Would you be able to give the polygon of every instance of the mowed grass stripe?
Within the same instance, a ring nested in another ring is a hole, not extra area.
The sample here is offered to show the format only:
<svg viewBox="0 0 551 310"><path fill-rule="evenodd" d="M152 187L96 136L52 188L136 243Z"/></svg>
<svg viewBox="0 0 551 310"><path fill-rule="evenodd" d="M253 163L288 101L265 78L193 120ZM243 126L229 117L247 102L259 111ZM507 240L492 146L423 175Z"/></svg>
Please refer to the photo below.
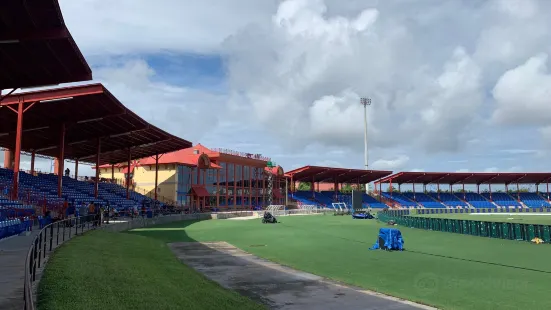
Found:
<svg viewBox="0 0 551 310"><path fill-rule="evenodd" d="M39 286L38 299L38 309L44 310L85 309L214 309L263 309L265 308L236 293L224 289L178 261L163 241L136 235L94 231L70 241L55 252L49 262Z"/></svg>
<svg viewBox="0 0 551 310"><path fill-rule="evenodd" d="M446 309L515 309L526 307L533 309L551 309L551 301L546 297L548 284L551 279L548 259L551 255L551 246L430 231L400 227L405 238L407 252L372 251L368 249L376 240L378 230L383 224L367 220L353 220L349 217L319 216L281 217L282 225L261 224L259 220L245 221L207 221L191 223L175 223L158 227L137 230L129 233L153 237L167 242L184 241L226 241L253 254L302 270L350 284ZM519 268L539 269L546 272L524 270Z"/></svg>

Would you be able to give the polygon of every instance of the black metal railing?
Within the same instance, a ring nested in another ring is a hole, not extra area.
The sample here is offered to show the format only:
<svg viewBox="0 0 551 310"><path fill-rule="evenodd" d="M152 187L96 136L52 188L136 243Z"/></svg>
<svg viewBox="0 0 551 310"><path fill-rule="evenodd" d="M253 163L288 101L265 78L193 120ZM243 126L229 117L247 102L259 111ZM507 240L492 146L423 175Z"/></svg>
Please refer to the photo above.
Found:
<svg viewBox="0 0 551 310"><path fill-rule="evenodd" d="M24 293L25 310L35 310L33 290L33 284L37 279L37 271L44 266L46 258L60 245L76 236L82 235L85 232L96 228L102 226L102 220L95 215L82 216L82 217L62 220L45 225L35 237L28 251L25 264ZM215 212L209 213L191 213L185 214L178 212L172 212L165 210L155 210L152 215L152 218L159 218L159 216L182 215L188 217L187 219L199 219L201 215L207 215L217 214L219 219L247 216L251 216L256 214L252 211ZM142 220L150 217L145 213L140 212L138 216L112 218L104 217L103 221L109 225L110 220L114 221L119 220L129 221Z"/></svg>
<svg viewBox="0 0 551 310"><path fill-rule="evenodd" d="M35 310L33 295L33 284L36 280L37 270L43 266L48 255L56 249L60 245L76 236L83 234L84 232L95 228L102 224L99 217L95 215L86 216L58 221L45 225L35 237L28 251L25 264L24 293L25 310Z"/></svg>

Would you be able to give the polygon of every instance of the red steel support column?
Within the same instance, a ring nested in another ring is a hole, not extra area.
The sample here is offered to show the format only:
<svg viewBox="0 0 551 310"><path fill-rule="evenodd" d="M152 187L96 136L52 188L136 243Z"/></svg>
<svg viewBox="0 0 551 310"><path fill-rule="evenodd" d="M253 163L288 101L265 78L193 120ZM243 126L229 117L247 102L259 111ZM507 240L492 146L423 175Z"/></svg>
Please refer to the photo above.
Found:
<svg viewBox="0 0 551 310"><path fill-rule="evenodd" d="M520 194L519 183L517 183L517 199L520 200Z"/></svg>
<svg viewBox="0 0 551 310"><path fill-rule="evenodd" d="M262 170L261 174L262 178L262 204L264 207L265 203L266 186L265 177L265 170Z"/></svg>
<svg viewBox="0 0 551 310"><path fill-rule="evenodd" d="M415 183L412 183L413 189L413 199L416 200L416 196L415 191L416 193L415 188Z"/></svg>
<svg viewBox="0 0 551 310"><path fill-rule="evenodd" d="M75 161L75 172L74 176L75 180L78 180L78 167L79 161L77 158ZM99 170L99 166L97 166L96 169Z"/></svg>
<svg viewBox="0 0 551 310"><path fill-rule="evenodd" d="M7 169L13 169L13 158L14 160L13 151L11 150L5 150L4 153L4 168Z"/></svg>
<svg viewBox="0 0 551 310"><path fill-rule="evenodd" d="M35 167L35 151L32 151L31 156L31 174L34 175Z"/></svg>
<svg viewBox="0 0 551 310"><path fill-rule="evenodd" d="M64 159L65 137L65 125L63 122L61 125L60 133L58 151L59 149L58 162L58 197L62 197L62 189L64 170L64 163L65 157Z"/></svg>
<svg viewBox="0 0 551 310"><path fill-rule="evenodd" d="M158 178L159 160L159 154L156 154L155 157L155 182L154 191L155 191L154 195L154 199L157 200L158 198Z"/></svg>
<svg viewBox="0 0 551 310"><path fill-rule="evenodd" d="M249 208L253 209L252 208L253 204L252 203L252 171L253 167L251 166L249 166Z"/></svg>
<svg viewBox="0 0 551 310"><path fill-rule="evenodd" d="M113 183L115 179L114 176L114 170L115 168L113 163L111 166L111 173L112 171L111 176L111 180Z"/></svg>
<svg viewBox="0 0 551 310"><path fill-rule="evenodd" d="M94 194L95 198L98 198L99 191L99 187L100 167L100 162L101 144L101 140L99 137L97 140L97 144L96 163L96 171L94 187ZM78 160L77 163L78 165Z"/></svg>
<svg viewBox="0 0 551 310"><path fill-rule="evenodd" d="M315 187L314 176L312 176L312 190L311 188L312 194L312 198L315 198Z"/></svg>
<svg viewBox="0 0 551 310"><path fill-rule="evenodd" d="M18 196L19 174L20 162L21 150L22 138L22 134L24 106L23 101L19 98L18 109L17 120L16 137L14 155L14 159L13 172L14 174L13 179L13 183L12 198L17 200Z"/></svg>
<svg viewBox="0 0 551 310"><path fill-rule="evenodd" d="M233 190L233 202L235 208L237 202L237 200L236 202L237 194L237 172L236 165L234 164L232 164L234 168L233 171L233 183L234 181Z"/></svg>
<svg viewBox="0 0 551 310"><path fill-rule="evenodd" d="M490 201L492 201L492 197L491 184L487 184L489 185L489 195Z"/></svg>
<svg viewBox="0 0 551 310"><path fill-rule="evenodd" d="M245 206L245 200L244 202L245 194L245 182L244 184L245 178L245 172L244 174L245 168L244 170L245 165L241 165L241 187L240 185L241 191L241 205L242 207Z"/></svg>
<svg viewBox="0 0 551 310"><path fill-rule="evenodd" d="M225 203L226 207L229 207L229 179L228 177L229 163L227 163L223 166L225 166Z"/></svg>
<svg viewBox="0 0 551 310"><path fill-rule="evenodd" d="M127 200L131 199L130 198L130 182L131 164L131 150L129 147L128 152L128 158L127 167L126 186L126 192Z"/></svg>
<svg viewBox="0 0 551 310"><path fill-rule="evenodd" d="M466 194L465 189L465 185L463 182L462 186L463 194L463 198L466 202Z"/></svg>
<svg viewBox="0 0 551 310"><path fill-rule="evenodd" d="M216 207L219 208L220 206L220 169L217 169L216 172L216 182L217 186L216 193Z"/></svg>

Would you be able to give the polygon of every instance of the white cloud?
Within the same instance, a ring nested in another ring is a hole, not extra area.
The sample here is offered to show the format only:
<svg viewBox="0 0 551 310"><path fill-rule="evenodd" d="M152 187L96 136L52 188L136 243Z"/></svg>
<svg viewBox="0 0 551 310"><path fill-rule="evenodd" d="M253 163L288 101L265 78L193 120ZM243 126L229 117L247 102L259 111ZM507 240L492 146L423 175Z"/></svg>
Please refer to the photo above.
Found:
<svg viewBox="0 0 551 310"><path fill-rule="evenodd" d="M500 170L496 167L491 167L484 169L484 172L497 172Z"/></svg>
<svg viewBox="0 0 551 310"><path fill-rule="evenodd" d="M404 168L405 165L409 162L410 158L406 155L400 155L393 158L387 159L379 159L372 163L373 164L369 167L373 169L386 170L395 170Z"/></svg>
<svg viewBox="0 0 551 310"><path fill-rule="evenodd" d="M465 172L469 172L470 170L466 168L464 168L456 170L456 172L460 173Z"/></svg>
<svg viewBox="0 0 551 310"><path fill-rule="evenodd" d="M493 119L498 122L511 125L540 125L549 123L551 120L551 106L548 99L551 98L551 76L548 72L547 65L548 56L545 53L531 58L523 64L506 72L498 81L493 91L493 95L496 101L497 107L493 115Z"/></svg>
<svg viewBox="0 0 551 310"><path fill-rule="evenodd" d="M287 122L286 128L272 127L272 133L282 142L295 141L293 146L315 142L328 146L347 146L359 151L363 135L363 110L359 103L360 96L369 95L374 103L368 108L369 144L376 147L394 146L402 143L420 141L428 151L457 150L460 146L459 138L470 124L477 119L473 117L482 102L480 68L461 45L443 55L446 61L428 66L418 42L414 41L408 28L382 16L377 9L366 5L351 17L329 16L324 2L317 0L289 0L283 2L271 22L245 29L230 38L226 44L230 86L247 100L250 120L267 123L276 115Z"/></svg>
<svg viewBox="0 0 551 310"><path fill-rule="evenodd" d="M425 170L420 168L413 168L415 169L411 169L410 172L425 172Z"/></svg>
<svg viewBox="0 0 551 310"><path fill-rule="evenodd" d="M500 150L500 152L510 154L516 155L531 154L535 154L539 151L538 150L530 149L508 149L504 150Z"/></svg>
<svg viewBox="0 0 551 310"><path fill-rule="evenodd" d="M221 42L240 28L252 22L268 19L276 4L273 0L264 1L250 0L219 1L213 0L158 0L154 1L140 0L120 0L108 2L101 0L61 0L60 3L66 23L73 34L78 34L77 42L84 52L90 55L150 53L159 52L203 52L210 53L219 51Z"/></svg>
<svg viewBox="0 0 551 310"><path fill-rule="evenodd" d="M114 67L101 68L95 71L95 75L120 101L139 115L161 128L191 141L196 141L218 126L220 118L224 117L224 107L225 97L198 90L161 82L154 82L153 77L157 74L145 61L137 59L127 61Z"/></svg>
<svg viewBox="0 0 551 310"><path fill-rule="evenodd" d="M321 160L323 161L319 161L314 164L315 166L328 167L342 168L344 167L343 164L337 161L331 160Z"/></svg>
<svg viewBox="0 0 551 310"><path fill-rule="evenodd" d="M551 0L492 0L473 5L467 1L450 1L280 0L259 1L239 0L226 3L210 0L160 0L154 3L143 0L120 0L108 5L102 0L62 1L61 6L70 30L87 57L103 65L94 73L122 102L155 124L185 138L238 148L252 148L293 165L299 160L305 164L329 160L348 167L363 163L363 110L359 103L359 97L368 96L374 102L368 109L369 149L377 164L406 170L421 166L429 170L445 170L436 163L445 163L446 159L433 160L434 153L445 152L479 167L499 166L497 150L508 150L507 154L520 155L533 149L536 155L544 153L527 137L539 131L546 149L551 149L550 109L547 101L551 92L551 77L546 60L551 50ZM221 94L167 82L155 69L155 61L138 60L160 55L176 58L189 53L207 53L221 56L225 61L227 93ZM511 129L515 125L524 126L529 131L501 133L502 126ZM120 62L113 54L136 60ZM404 160L388 154L408 154ZM401 164L390 163L401 159Z"/></svg>

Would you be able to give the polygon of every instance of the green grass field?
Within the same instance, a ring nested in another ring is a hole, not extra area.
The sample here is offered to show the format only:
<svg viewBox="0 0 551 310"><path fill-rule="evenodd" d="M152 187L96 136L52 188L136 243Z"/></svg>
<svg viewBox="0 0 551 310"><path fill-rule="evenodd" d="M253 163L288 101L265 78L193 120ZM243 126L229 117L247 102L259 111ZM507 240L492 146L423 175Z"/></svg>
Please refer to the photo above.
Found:
<svg viewBox="0 0 551 310"><path fill-rule="evenodd" d="M262 225L259 220L243 221L225 220L179 223L134 230L129 234L146 236L167 242L186 241L226 241L253 254L302 270L350 284L446 309L551 309L551 299L547 298L548 284L551 280L551 266L548 261L551 256L551 246L446 233L420 230L401 227L406 243L406 252L371 251L367 249L375 242L379 225L376 221L353 220L348 217L320 216L282 217L282 224L272 225Z"/></svg>
<svg viewBox="0 0 551 310"><path fill-rule="evenodd" d="M265 308L236 293L226 290L205 278L177 260L164 242L136 235L95 231L72 240L57 250L48 263L43 277L39 284L38 299L38 309L66 310L81 309L126 309L130 310L141 309L210 309L249 310Z"/></svg>
<svg viewBox="0 0 551 310"><path fill-rule="evenodd" d="M530 213L530 215L524 214L506 213L508 214L484 214L480 213L478 214L434 214L412 215L411 216L438 218L452 219L469 220L488 221L499 222L506 222L527 224L551 225L551 214L547 213L544 214Z"/></svg>
<svg viewBox="0 0 551 310"><path fill-rule="evenodd" d="M348 216L321 215L284 217L281 224L271 225L261 224L259 220L227 220L189 221L133 230L122 234L98 232L74 240L56 252L49 264L40 286L39 309L94 309L98 308L145 309L175 309L194 300L197 309L256 309L257 305L215 285L177 261L164 243L183 241L226 241L250 253L305 271L350 284L444 309L551 309L551 300L547 296L551 275L551 246L400 227L405 239L406 252L370 251L382 223L368 220L353 220Z"/></svg>

